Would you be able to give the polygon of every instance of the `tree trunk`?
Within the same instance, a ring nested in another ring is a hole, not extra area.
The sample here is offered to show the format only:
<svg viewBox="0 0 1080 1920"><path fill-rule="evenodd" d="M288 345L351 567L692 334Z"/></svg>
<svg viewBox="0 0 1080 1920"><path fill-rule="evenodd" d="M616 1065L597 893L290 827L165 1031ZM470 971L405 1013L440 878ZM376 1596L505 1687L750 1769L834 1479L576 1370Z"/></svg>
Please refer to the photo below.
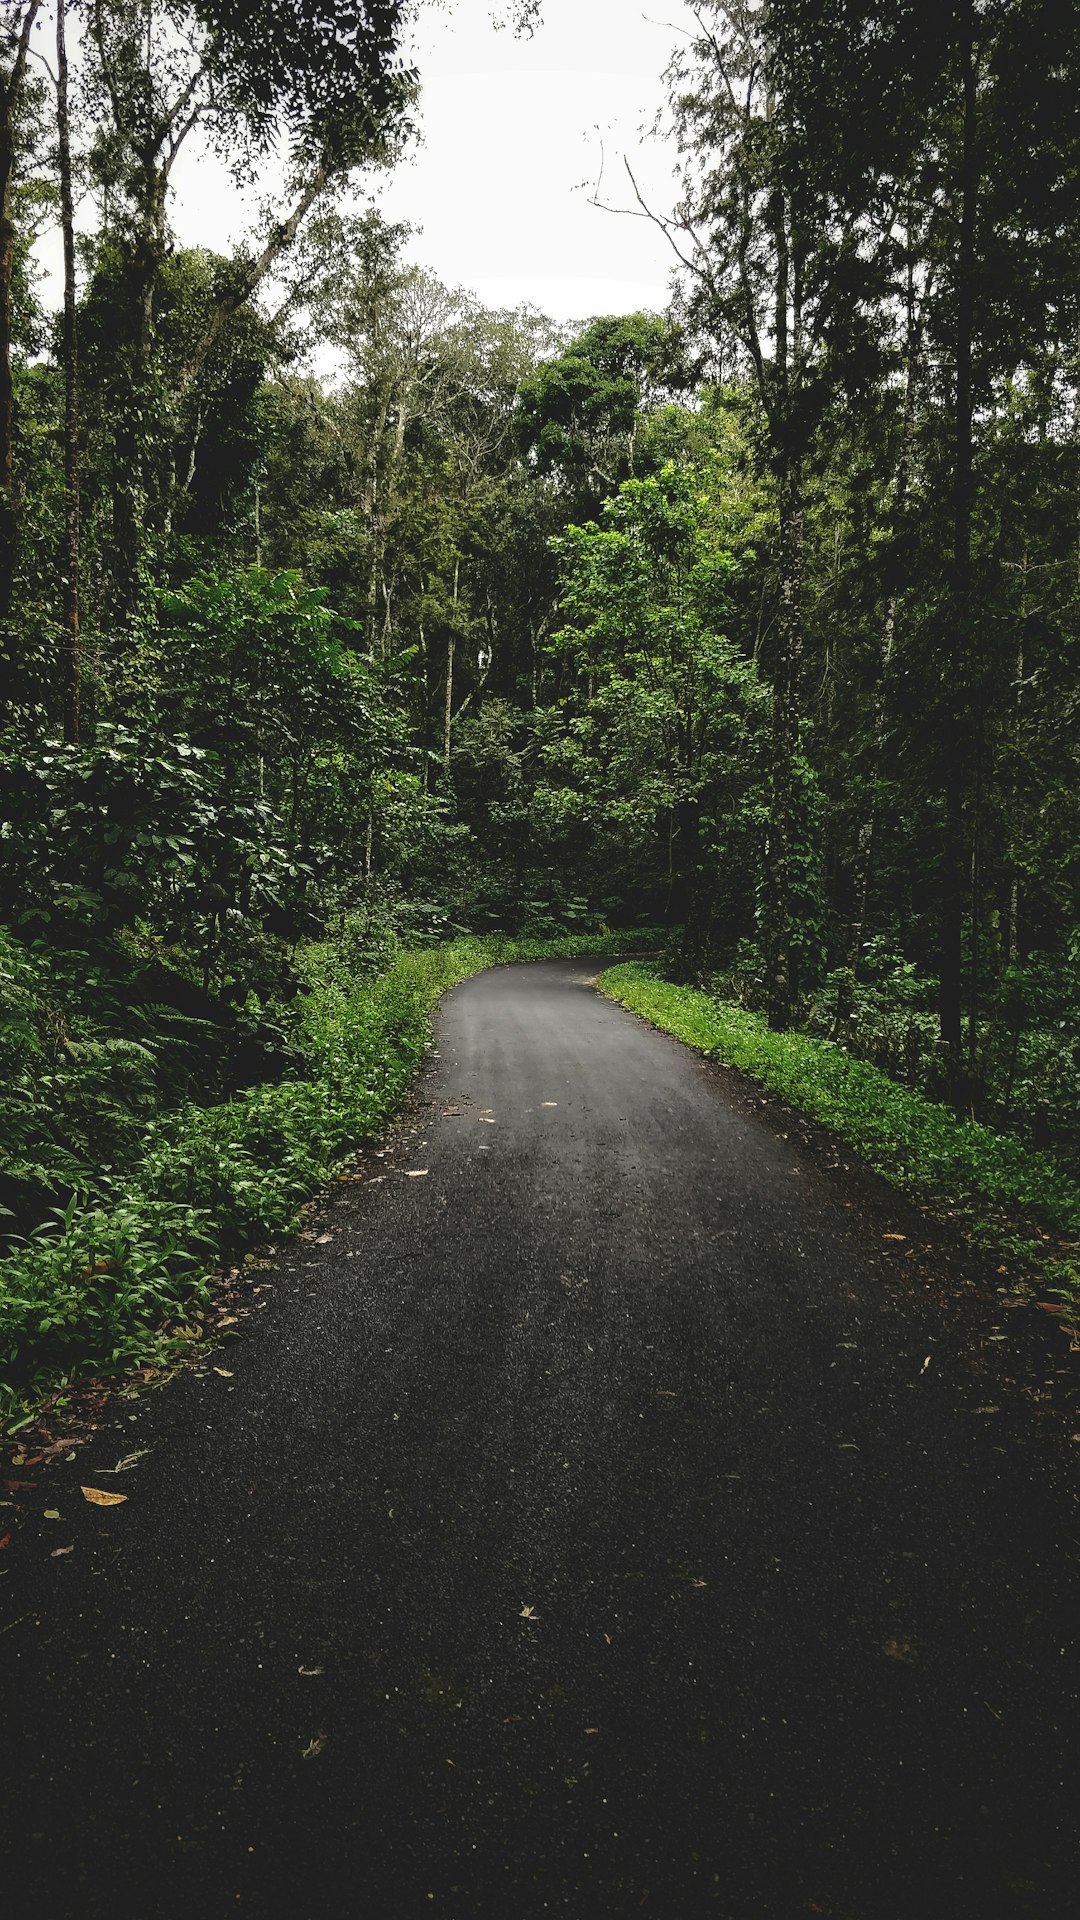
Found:
<svg viewBox="0 0 1080 1920"><path fill-rule="evenodd" d="M801 327L797 297L791 314L793 271L788 195L778 186L770 197L769 224L775 244L775 274L773 286L773 376L762 391L768 405L778 492L779 528L779 595L771 757L771 790L766 858L764 944L767 1013L771 1026L780 1031L790 1026L794 994L791 903L794 814L794 762L799 746L803 632L802 587L804 535L802 462L794 439L793 402L800 380ZM771 122L777 105L770 94L766 117Z"/></svg>
<svg viewBox="0 0 1080 1920"><path fill-rule="evenodd" d="M11 359L12 289L15 235L12 214L12 190L15 167L15 115L24 75L31 31L41 0L31 0L22 22L11 72L0 89L0 623L7 623L11 609L17 554L18 524L14 485L14 395ZM10 676L10 642L0 633L0 655Z"/></svg>
<svg viewBox="0 0 1080 1920"><path fill-rule="evenodd" d="M150 177L139 230L129 252L127 271L127 322L130 351L130 389L127 407L120 412L114 443L113 531L115 546L113 573L113 613L120 628L131 629L139 612L148 515L153 505L150 416L153 405L152 382L155 294L166 249L166 178L151 162L146 169Z"/></svg>
<svg viewBox="0 0 1080 1920"><path fill-rule="evenodd" d="M802 583L804 532L801 464L796 459L785 463L780 479L780 598L778 621L778 652L774 680L771 787L766 866L765 952L767 1011L770 1024L779 1031L790 1025L794 990L792 962L791 871L794 828L794 762L799 746L801 678L803 644Z"/></svg>
<svg viewBox="0 0 1080 1920"><path fill-rule="evenodd" d="M454 662L455 656L455 633L451 626L447 634L446 670L444 696L443 737L443 761L444 771L449 772L450 762Z"/></svg>
<svg viewBox="0 0 1080 1920"><path fill-rule="evenodd" d="M855 865L854 899L845 966L840 975L832 1037L842 1039L851 1015L862 949L876 844L881 767L885 749L885 687L893 656L899 581L893 564L882 630L881 661L874 703L874 728L867 814L860 828ZM910 226L908 232L909 262L907 276L906 372L901 438L891 509L894 533L898 530L906 505L914 453L917 377L923 323L916 314Z"/></svg>
<svg viewBox="0 0 1080 1920"><path fill-rule="evenodd" d="M459 596L460 558L456 556L454 571L453 602L453 618L447 633L447 659L444 702L443 757L444 772L448 773L450 764L454 662L456 646L456 627Z"/></svg>
<svg viewBox="0 0 1080 1920"><path fill-rule="evenodd" d="M974 321L974 250L978 187L976 140L978 54L974 10L969 4L965 37L961 46L963 103L960 166L960 227L956 261L956 302L951 636L946 658L948 685L943 698L938 747L941 758L944 828L940 878L939 936L940 958L939 1022L953 1104L959 1108L964 1102L962 1035L962 972L963 904L968 876L966 801L971 746L968 683L971 661L973 462L974 413L972 372Z"/></svg>
<svg viewBox="0 0 1080 1920"><path fill-rule="evenodd" d="M78 742L80 729L80 641L79 637L80 501L78 356L72 177L71 164L65 0L56 0L57 110L64 267L64 299L62 340L65 399L64 441L65 459L65 518L60 569L64 587L64 730L67 741Z"/></svg>

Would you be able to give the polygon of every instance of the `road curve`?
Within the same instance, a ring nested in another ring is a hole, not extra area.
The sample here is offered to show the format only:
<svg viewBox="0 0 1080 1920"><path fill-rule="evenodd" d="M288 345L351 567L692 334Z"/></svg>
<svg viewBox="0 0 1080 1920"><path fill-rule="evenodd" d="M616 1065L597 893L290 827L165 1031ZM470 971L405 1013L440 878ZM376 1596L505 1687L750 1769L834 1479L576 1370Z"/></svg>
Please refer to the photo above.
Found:
<svg viewBox="0 0 1080 1920"><path fill-rule="evenodd" d="M2 1600L4 1911L7 1920L249 1915L305 1920L617 1920L642 1912L656 1920L922 1920L1064 1915L1076 1890L1076 1506L1049 1468L1029 1394L985 1408L985 1370L971 1368L972 1325L989 1309L953 1295L905 1253L919 1228L892 1200L859 1196L723 1072L599 997L580 963L493 970L460 986L443 1002L435 1057L386 1149L328 1201L306 1238L278 1247L242 1336L136 1408L31 1496L62 1519L28 1516ZM125 1505L97 1510L79 1497L76 1480L128 1492ZM119 1453L146 1451L124 1477L102 1478Z"/></svg>

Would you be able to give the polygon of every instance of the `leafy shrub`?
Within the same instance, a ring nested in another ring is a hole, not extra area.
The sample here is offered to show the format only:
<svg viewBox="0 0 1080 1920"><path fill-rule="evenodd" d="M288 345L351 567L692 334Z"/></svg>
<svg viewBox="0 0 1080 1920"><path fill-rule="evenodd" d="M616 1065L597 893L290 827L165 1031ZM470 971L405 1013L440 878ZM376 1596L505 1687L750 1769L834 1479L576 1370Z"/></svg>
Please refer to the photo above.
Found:
<svg viewBox="0 0 1080 1920"><path fill-rule="evenodd" d="M859 975L847 994L848 1008L843 1033L836 1032L837 1002L844 999L849 977L842 970L830 974L808 1008L806 1029L815 1036L838 1039L848 1052L879 1067L883 1073L937 1096L945 1090L946 1075L939 1041L936 1008L938 981L920 973L913 964L891 950L885 941L876 937L865 944Z"/></svg>
<svg viewBox="0 0 1080 1920"><path fill-rule="evenodd" d="M0 1268L0 1361L10 1402L11 1389L48 1370L92 1357L99 1365L118 1366L133 1363L148 1350L155 1330L168 1318L188 1313L207 1296L202 1270L210 1237L205 1218L196 1211L133 1193L107 1205L84 1206L74 1197L62 1212L35 1232L21 1252Z"/></svg>

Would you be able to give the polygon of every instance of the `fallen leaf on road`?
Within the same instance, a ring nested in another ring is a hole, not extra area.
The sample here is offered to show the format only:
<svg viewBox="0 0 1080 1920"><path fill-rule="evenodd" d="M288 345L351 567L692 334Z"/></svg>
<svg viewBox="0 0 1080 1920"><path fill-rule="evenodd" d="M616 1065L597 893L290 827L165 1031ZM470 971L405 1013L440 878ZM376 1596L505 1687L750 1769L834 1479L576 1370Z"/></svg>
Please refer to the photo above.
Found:
<svg viewBox="0 0 1080 1920"><path fill-rule="evenodd" d="M540 1102L541 1107L551 1109L557 1107L559 1103L552 1101Z"/></svg>
<svg viewBox="0 0 1080 1920"><path fill-rule="evenodd" d="M298 1669L298 1674L304 1677L314 1677L321 1676L324 1672L323 1667L312 1668L301 1666Z"/></svg>
<svg viewBox="0 0 1080 1920"><path fill-rule="evenodd" d="M61 1557L72 1553L75 1549L70 1545L52 1550L49 1557Z"/></svg>
<svg viewBox="0 0 1080 1920"><path fill-rule="evenodd" d="M521 1610L520 1617L527 1620L536 1620L539 1618L532 1605L525 1605Z"/></svg>
<svg viewBox="0 0 1080 1920"><path fill-rule="evenodd" d="M333 1238L333 1233L325 1233L316 1237L316 1244L326 1244L331 1242Z"/></svg>
<svg viewBox="0 0 1080 1920"><path fill-rule="evenodd" d="M599 1730L597 1727L586 1727L583 1732L587 1735L593 1735L598 1734Z"/></svg>
<svg viewBox="0 0 1080 1920"><path fill-rule="evenodd" d="M230 1378L234 1377L232 1372L229 1370L214 1366L213 1371L220 1376L226 1378Z"/></svg>
<svg viewBox="0 0 1080 1920"><path fill-rule="evenodd" d="M494 1117L485 1115L480 1116L481 1123L486 1124L496 1124Z"/></svg>
<svg viewBox="0 0 1080 1920"><path fill-rule="evenodd" d="M905 1241L907 1237L905 1234L897 1232L884 1232L881 1237L886 1240L893 1241Z"/></svg>
<svg viewBox="0 0 1080 1920"><path fill-rule="evenodd" d="M237 1324L237 1316L227 1315L221 1317L216 1323L218 1327L225 1327Z"/></svg>
<svg viewBox="0 0 1080 1920"><path fill-rule="evenodd" d="M424 1177L428 1177L429 1169L416 1169L414 1170L407 1170L407 1177L413 1178Z"/></svg>
<svg viewBox="0 0 1080 1920"><path fill-rule="evenodd" d="M883 1642L883 1651L887 1657L897 1662L907 1664L916 1664L918 1660L918 1653L912 1642L906 1637L893 1637Z"/></svg>
<svg viewBox="0 0 1080 1920"><path fill-rule="evenodd" d="M81 1490L85 1498L89 1503L100 1506L111 1506L125 1502L129 1497L125 1495L106 1491L90 1487L83 1486Z"/></svg>
<svg viewBox="0 0 1080 1920"><path fill-rule="evenodd" d="M932 1355L927 1355L924 1360L920 1369L920 1374L925 1373L931 1363Z"/></svg>
<svg viewBox="0 0 1080 1920"><path fill-rule="evenodd" d="M1000 1407L996 1405L983 1405L972 1410L973 1414L978 1415L988 1415L1000 1413Z"/></svg>
<svg viewBox="0 0 1080 1920"><path fill-rule="evenodd" d="M1052 1314L1059 1315L1063 1314L1065 1310L1062 1304L1051 1303L1043 1301L1039 1301L1035 1304L1042 1310Z"/></svg>
<svg viewBox="0 0 1080 1920"><path fill-rule="evenodd" d="M36 1487L37 1482L33 1480L9 1479L4 1479L3 1486L7 1492L14 1492L24 1490L30 1490Z"/></svg>
<svg viewBox="0 0 1080 1920"><path fill-rule="evenodd" d="M6 1533L0 1540L0 1550L6 1548L10 1543L12 1537L10 1533Z"/></svg>
<svg viewBox="0 0 1080 1920"><path fill-rule="evenodd" d="M306 1748L301 1750L301 1757L305 1759L318 1756L323 1750L326 1742L326 1733L318 1733L313 1735Z"/></svg>
<svg viewBox="0 0 1080 1920"><path fill-rule="evenodd" d="M61 1516L60 1511L55 1509L44 1510L43 1517L48 1520L60 1520Z"/></svg>

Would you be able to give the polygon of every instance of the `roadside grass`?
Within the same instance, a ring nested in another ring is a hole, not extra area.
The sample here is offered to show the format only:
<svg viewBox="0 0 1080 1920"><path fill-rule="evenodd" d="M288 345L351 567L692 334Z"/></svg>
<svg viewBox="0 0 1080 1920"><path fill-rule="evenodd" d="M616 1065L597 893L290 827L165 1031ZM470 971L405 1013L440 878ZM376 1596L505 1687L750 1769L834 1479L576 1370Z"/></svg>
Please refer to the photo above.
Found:
<svg viewBox="0 0 1080 1920"><path fill-rule="evenodd" d="M90 1190L77 1192L0 1264L0 1420L17 1424L44 1394L89 1371L122 1372L188 1350L216 1268L266 1235L290 1229L302 1204L329 1181L357 1147L380 1131L396 1111L428 1045L433 1011L441 994L468 976L492 965L533 959L620 954L659 945L661 934L636 932L535 940L482 935L400 954L384 972L359 975L332 941L312 944L301 958L304 982L297 1038L306 1069L300 1074L253 1087L216 1106L182 1106L149 1122L138 1163L115 1178L102 1169Z"/></svg>
<svg viewBox="0 0 1080 1920"><path fill-rule="evenodd" d="M879 1069L850 1056L838 1044L796 1032L774 1033L763 1017L659 977L646 962L635 961L606 970L599 983L607 995L699 1051L737 1069L831 1129L879 1173L931 1215L958 1228L970 1244L999 1255L1014 1282L1034 1285L1063 1302L1070 1316L1080 1310L1080 1186L1048 1156L970 1120L962 1120L924 1096L893 1081Z"/></svg>

